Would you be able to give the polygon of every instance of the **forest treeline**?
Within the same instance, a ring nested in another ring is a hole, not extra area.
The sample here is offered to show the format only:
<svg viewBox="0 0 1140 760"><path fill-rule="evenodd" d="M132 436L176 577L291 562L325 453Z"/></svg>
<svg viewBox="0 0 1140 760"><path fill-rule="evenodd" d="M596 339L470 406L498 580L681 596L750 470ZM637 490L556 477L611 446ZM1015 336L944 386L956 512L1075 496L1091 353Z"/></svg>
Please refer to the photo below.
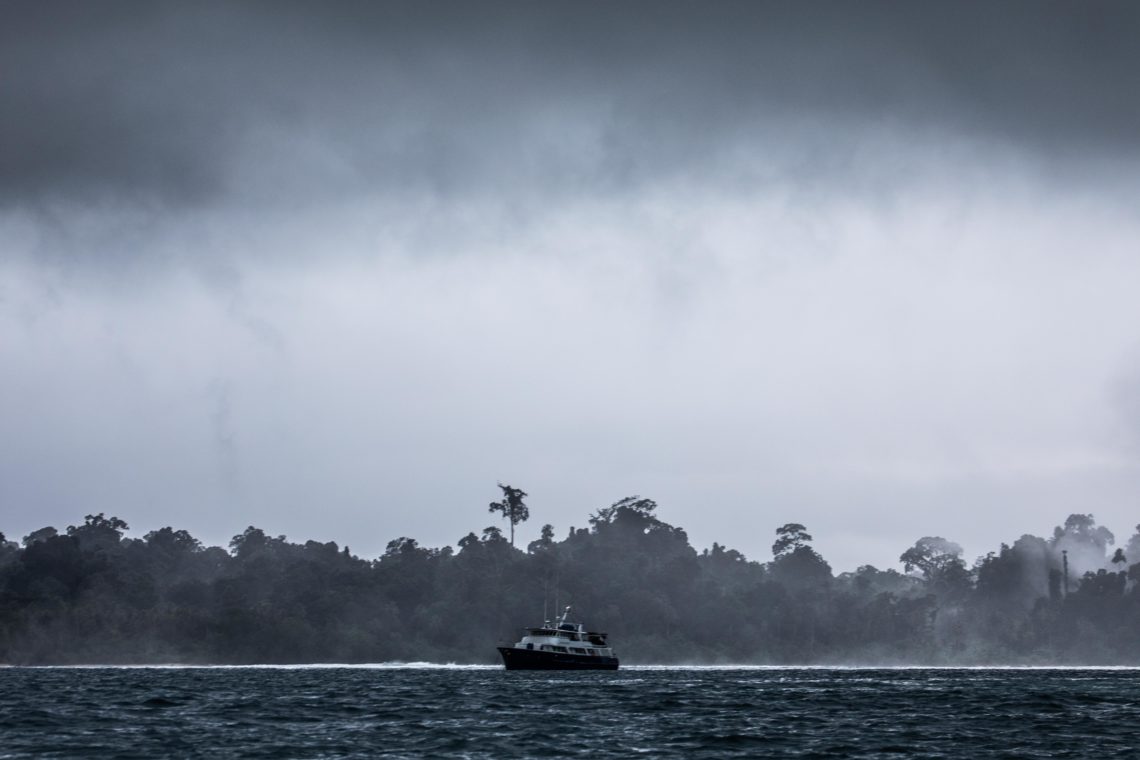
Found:
<svg viewBox="0 0 1140 760"><path fill-rule="evenodd" d="M497 526L461 538L457 548L425 548L409 537L396 538L379 559L363 559L334 543L294 543L251 526L224 548L204 546L186 531L167 527L128 539L124 520L97 514L61 532L47 526L15 542L0 536L0 663L248 663L412 661L497 662L496 644L517 639L521 626L538 624L544 601L572 604L589 627L605 629L625 663L922 664L1140 664L1140 531L1122 546L1091 515L1073 514L1047 538L1025 535L968 565L956 543L926 536L900 554L900 570L865 566L837 575L813 547L806 527L792 523L776 529L771 561L754 561L718 544L698 553L683 530L657 518L654 501L631 496L599 511L559 541L550 525L527 547L515 547ZM503 500L491 504L513 527L527 516L524 491L503 485Z"/></svg>

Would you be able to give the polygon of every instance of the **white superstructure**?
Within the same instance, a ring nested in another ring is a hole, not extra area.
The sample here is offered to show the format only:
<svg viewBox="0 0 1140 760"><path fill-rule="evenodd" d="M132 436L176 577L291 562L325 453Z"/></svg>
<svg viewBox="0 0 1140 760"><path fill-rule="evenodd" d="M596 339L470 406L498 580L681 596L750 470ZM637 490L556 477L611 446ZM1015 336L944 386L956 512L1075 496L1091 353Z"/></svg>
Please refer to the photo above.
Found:
<svg viewBox="0 0 1140 760"><path fill-rule="evenodd" d="M608 644L605 633L589 631L581 624L566 622L571 609L569 605L554 625L548 619L543 626L526 629L526 634L511 648L529 653L549 653L553 655L566 655L589 658L615 658L613 650Z"/></svg>

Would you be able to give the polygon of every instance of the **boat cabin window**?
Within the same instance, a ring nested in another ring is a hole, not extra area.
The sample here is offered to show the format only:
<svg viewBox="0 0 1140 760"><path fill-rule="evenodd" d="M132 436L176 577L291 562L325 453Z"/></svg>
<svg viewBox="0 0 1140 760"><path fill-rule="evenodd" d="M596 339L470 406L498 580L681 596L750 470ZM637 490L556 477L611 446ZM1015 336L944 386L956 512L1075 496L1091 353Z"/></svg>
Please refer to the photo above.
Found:
<svg viewBox="0 0 1140 760"><path fill-rule="evenodd" d="M552 651L556 652L567 653L567 651L566 647L560 646L554 646Z"/></svg>
<svg viewBox="0 0 1140 760"><path fill-rule="evenodd" d="M528 642L525 649L532 650L534 649L534 644Z"/></svg>
<svg viewBox="0 0 1140 760"><path fill-rule="evenodd" d="M577 647L571 647L570 650L571 653L580 654L585 654L587 653L585 649Z"/></svg>

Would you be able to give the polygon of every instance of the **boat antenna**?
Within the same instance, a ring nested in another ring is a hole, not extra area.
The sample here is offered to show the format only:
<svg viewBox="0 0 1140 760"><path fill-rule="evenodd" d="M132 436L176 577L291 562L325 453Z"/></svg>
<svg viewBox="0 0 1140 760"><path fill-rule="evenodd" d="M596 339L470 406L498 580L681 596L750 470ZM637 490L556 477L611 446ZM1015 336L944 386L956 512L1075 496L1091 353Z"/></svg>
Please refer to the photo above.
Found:
<svg viewBox="0 0 1140 760"><path fill-rule="evenodd" d="M558 624L561 625L565 623L568 615L572 607L568 605L565 610Z"/></svg>

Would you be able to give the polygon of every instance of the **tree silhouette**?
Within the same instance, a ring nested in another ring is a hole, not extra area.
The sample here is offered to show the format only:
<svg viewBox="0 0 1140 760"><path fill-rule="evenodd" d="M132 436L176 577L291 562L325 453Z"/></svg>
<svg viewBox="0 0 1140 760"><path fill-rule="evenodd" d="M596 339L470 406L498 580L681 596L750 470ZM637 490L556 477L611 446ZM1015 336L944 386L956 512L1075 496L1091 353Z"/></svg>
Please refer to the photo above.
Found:
<svg viewBox="0 0 1140 760"><path fill-rule="evenodd" d="M774 558L778 558L785 554L791 553L813 540L811 535L807 533L805 525L795 523L790 523L776 529L777 539L773 545L772 550Z"/></svg>
<svg viewBox="0 0 1140 760"><path fill-rule="evenodd" d="M41 541L45 541L58 535L58 531L54 527L48 526L34 531L28 535L23 537L22 544L26 547Z"/></svg>
<svg viewBox="0 0 1140 760"><path fill-rule="evenodd" d="M0 537L0 662L27 664L184 662L212 663L432 661L493 662L493 641L511 638L551 596L586 612L582 621L609 629L631 660L782 663L911 662L916 664L1069 663L1139 664L1140 652L1140 549L1102 553L1108 537L1083 514L1068 521L1057 542L1029 534L984 556L969 570L954 542L926 536L902 555L910 575L867 567L834 575L802 525L792 522L778 529L772 562L755 562L718 543L702 553L693 549L684 530L656 518L653 500L629 496L593 514L590 529L572 529L559 541L549 525L524 553L512 547L500 526L469 533L458 541L459 549L422 547L413 537L396 537L377 559L361 559L334 543L294 542L252 526L234 538L230 548L204 545L186 531L167 526L129 539L124 520L96 514L66 531L42 528L20 545ZM503 485L502 516L519 518L525 493ZM1073 563L1069 594L1062 594L1063 559ZM1139 534L1127 546L1140 547Z"/></svg>
<svg viewBox="0 0 1140 760"><path fill-rule="evenodd" d="M905 551L900 557L906 571L910 572L916 569L922 572L923 576L928 580L947 567L961 562L960 557L962 549L958 544L940 537L923 537L916 542L914 546Z"/></svg>
<svg viewBox="0 0 1140 760"><path fill-rule="evenodd" d="M503 499L498 502L490 502L489 507L489 512L499 512L509 521L510 529L510 546L514 548L514 530L516 525L527 520L529 516L529 511L523 500L529 495L520 489L511 486L498 483L498 487L503 491Z"/></svg>
<svg viewBox="0 0 1140 760"><path fill-rule="evenodd" d="M1059 526L1054 529L1053 545L1062 545L1067 539L1079 544L1087 544L1095 547L1103 555L1108 546L1114 545L1114 534L1103 526L1097 526L1093 514L1072 514L1066 520L1063 528Z"/></svg>
<svg viewBox="0 0 1140 760"><path fill-rule="evenodd" d="M970 583L970 576L961 558L962 550L961 546L944 538L927 536L919 539L914 546L905 551L900 557L906 571L920 570L932 592L962 592Z"/></svg>
<svg viewBox="0 0 1140 760"><path fill-rule="evenodd" d="M541 534L539 539L528 544L527 550L528 554L532 554L547 550L554 544L554 531L553 526L549 524L545 524L541 530Z"/></svg>
<svg viewBox="0 0 1140 760"><path fill-rule="evenodd" d="M67 529L67 535L76 539L83 547L95 547L110 548L118 545L129 526L124 520L114 516L107 518L101 513L86 516L84 525L78 526L71 525Z"/></svg>
<svg viewBox="0 0 1140 760"><path fill-rule="evenodd" d="M601 525L614 523L620 516L636 516L640 522L652 523L657 521L653 514L657 506L653 499L643 498L637 495L632 495L619 500L608 507L602 508L589 517L589 523L596 528Z"/></svg>

